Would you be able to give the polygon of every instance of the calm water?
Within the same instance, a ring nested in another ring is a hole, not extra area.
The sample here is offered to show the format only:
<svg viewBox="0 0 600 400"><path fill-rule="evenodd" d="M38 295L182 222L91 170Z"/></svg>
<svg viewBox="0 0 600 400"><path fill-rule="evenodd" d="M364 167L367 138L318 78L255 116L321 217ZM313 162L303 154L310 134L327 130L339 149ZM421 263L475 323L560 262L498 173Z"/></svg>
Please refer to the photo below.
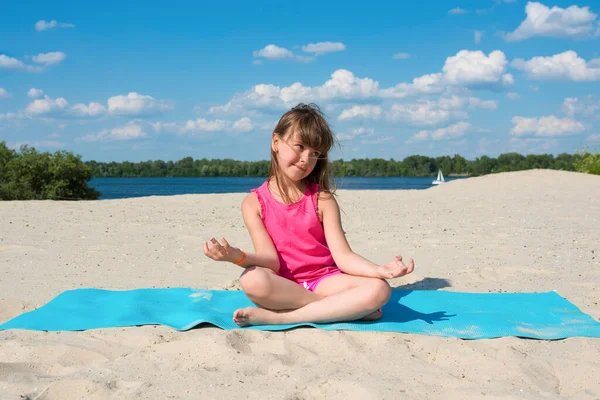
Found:
<svg viewBox="0 0 600 400"><path fill-rule="evenodd" d="M206 178L178 178L95 178L90 181L90 185L102 193L101 199L111 199L128 198L159 195L199 194L214 193L245 193L256 187L260 186L264 181L265 177L228 177ZM354 190L383 190L406 189L426 189L432 187L431 183L436 177L388 177L384 178L372 177L347 177L335 179L339 189ZM446 178L447 181L464 178Z"/></svg>

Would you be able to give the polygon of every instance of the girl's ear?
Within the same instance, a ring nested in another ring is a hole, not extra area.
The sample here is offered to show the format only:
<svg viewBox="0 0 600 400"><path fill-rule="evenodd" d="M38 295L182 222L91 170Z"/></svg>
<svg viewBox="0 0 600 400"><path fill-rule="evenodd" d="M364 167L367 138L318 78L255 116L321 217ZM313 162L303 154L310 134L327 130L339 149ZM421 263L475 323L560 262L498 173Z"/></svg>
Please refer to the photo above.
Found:
<svg viewBox="0 0 600 400"><path fill-rule="evenodd" d="M279 135L278 135L274 132L273 131L272 138L272 151L276 153L277 153L278 149Z"/></svg>

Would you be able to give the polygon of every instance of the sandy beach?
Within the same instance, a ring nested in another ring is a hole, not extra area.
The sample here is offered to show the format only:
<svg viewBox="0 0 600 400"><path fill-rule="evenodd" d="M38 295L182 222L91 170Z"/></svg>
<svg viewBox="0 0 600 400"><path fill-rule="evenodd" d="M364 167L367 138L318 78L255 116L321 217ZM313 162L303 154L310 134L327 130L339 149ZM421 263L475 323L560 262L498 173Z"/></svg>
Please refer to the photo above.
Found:
<svg viewBox="0 0 600 400"><path fill-rule="evenodd" d="M510 337L473 341L402 333L323 331L306 327L286 332L226 331L208 326L181 333L161 325L71 332L37 332L18 330L0 331L0 399L190 399L194 398L313 399L549 398L600 399L600 339L580 338L546 341ZM459 180L422 191L338 191L344 228L353 251L381 264L398 254L416 259L415 273L389 282L396 288L480 292L557 292L598 321L600 317L600 176L558 171L534 170ZM241 217L240 204L245 194L194 195L80 202L27 201L0 202L0 322L40 306L65 290L86 287L125 289L161 287L188 287L236 290L241 269L231 264L214 262L203 255L202 242L213 236L225 236L232 245L251 250L252 246Z"/></svg>

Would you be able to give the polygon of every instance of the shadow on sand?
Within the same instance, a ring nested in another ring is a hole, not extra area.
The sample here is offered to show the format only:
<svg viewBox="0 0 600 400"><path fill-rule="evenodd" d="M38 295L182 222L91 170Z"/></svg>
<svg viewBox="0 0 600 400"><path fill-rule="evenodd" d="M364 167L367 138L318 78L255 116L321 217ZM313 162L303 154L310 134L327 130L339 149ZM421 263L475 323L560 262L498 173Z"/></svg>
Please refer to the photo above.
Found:
<svg viewBox="0 0 600 400"><path fill-rule="evenodd" d="M452 317L456 316L456 314L449 314L445 311L439 311L428 313L423 313L401 304L401 298L408 296L412 292L416 290L436 290L451 287L450 281L446 279L425 277L426 278L408 285L399 285L393 288L390 300L383 308L383 318L379 321L384 322L407 322L416 320L420 320L430 324L439 321L445 321Z"/></svg>

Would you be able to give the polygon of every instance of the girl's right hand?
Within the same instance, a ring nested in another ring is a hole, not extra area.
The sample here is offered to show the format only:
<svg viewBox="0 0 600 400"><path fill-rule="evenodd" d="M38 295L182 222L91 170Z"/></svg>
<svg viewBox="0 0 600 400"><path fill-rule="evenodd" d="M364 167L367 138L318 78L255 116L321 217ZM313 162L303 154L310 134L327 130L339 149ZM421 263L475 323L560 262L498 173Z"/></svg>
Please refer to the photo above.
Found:
<svg viewBox="0 0 600 400"><path fill-rule="evenodd" d="M385 279L390 279L400 277L412 273L415 267L414 260L411 258L407 267L402 260L402 256L396 256L392 261L384 265L380 266L377 270L379 277Z"/></svg>
<svg viewBox="0 0 600 400"><path fill-rule="evenodd" d="M208 242L204 242L203 246L204 250L204 254L210 258L216 261L225 261L234 263L240 261L243 257L243 252L238 248L233 247L229 244L225 238L222 238L220 243L214 238L210 238L211 245L209 246Z"/></svg>

